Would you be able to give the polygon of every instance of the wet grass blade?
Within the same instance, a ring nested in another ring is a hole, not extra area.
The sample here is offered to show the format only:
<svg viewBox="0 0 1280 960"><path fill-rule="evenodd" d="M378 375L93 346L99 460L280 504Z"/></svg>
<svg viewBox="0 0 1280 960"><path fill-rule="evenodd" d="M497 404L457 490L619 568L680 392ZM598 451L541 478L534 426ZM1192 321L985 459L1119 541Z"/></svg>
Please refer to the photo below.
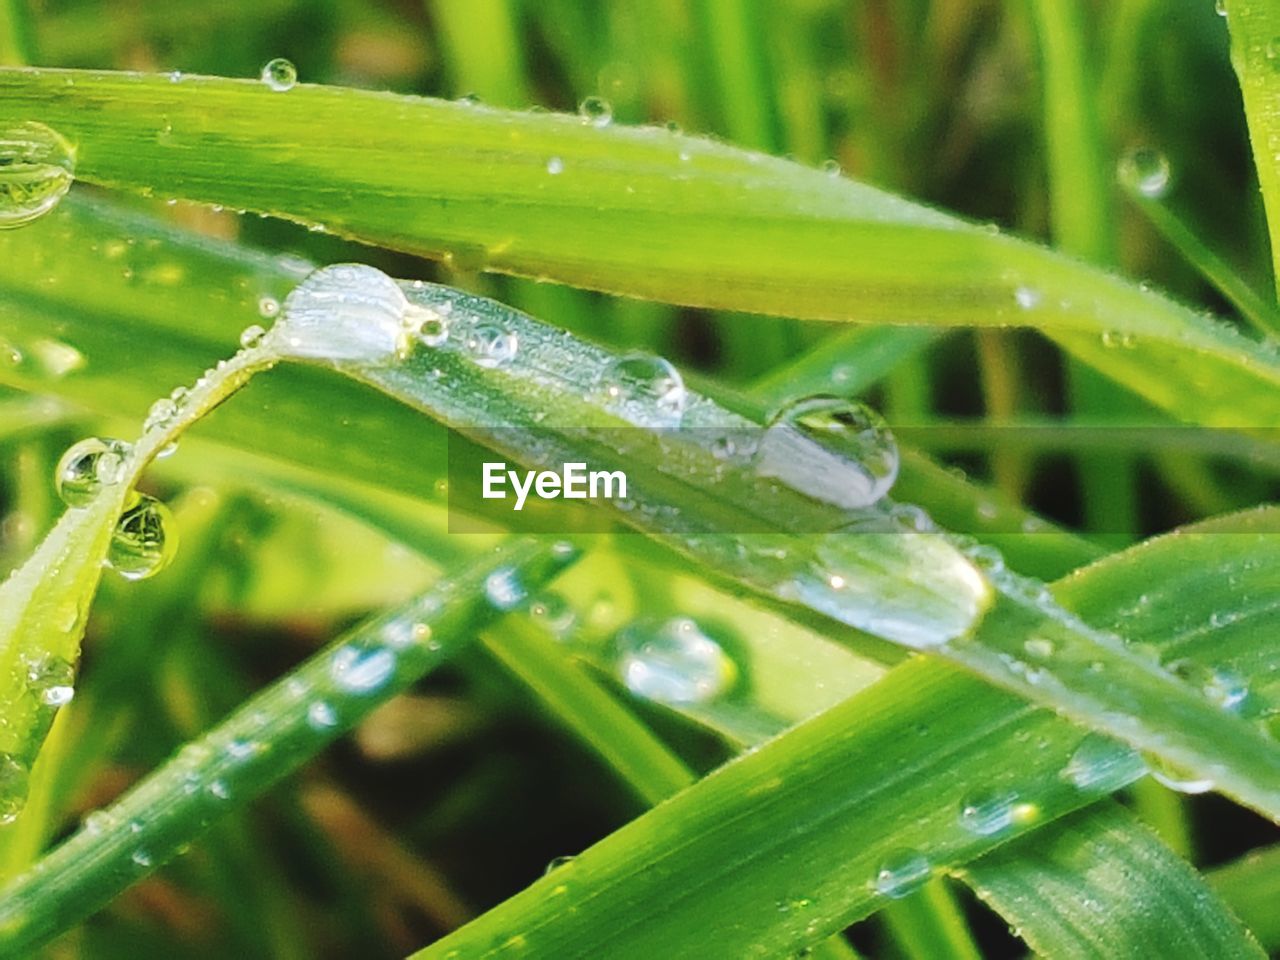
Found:
<svg viewBox="0 0 1280 960"><path fill-rule="evenodd" d="M351 728L377 706L418 679L464 645L478 626L507 611L489 600L485 586L494 575L532 591L575 560L574 552L531 541L514 541L439 584L404 607L378 617L338 639L253 698L133 788L113 806L88 818L81 830L5 889L0 909L0 952L7 956L21 955L88 915L172 857L210 822L261 793Z"/></svg>
<svg viewBox="0 0 1280 960"><path fill-rule="evenodd" d="M417 956L422 958L595 955L648 957L714 949L727 956L783 954L843 928L940 871L950 870L1022 836L1092 804L1142 775L1143 763L1130 750L991 688L941 663L913 659L859 695L737 759L585 852L567 865ZM1207 667L1240 672L1258 700L1271 703L1279 691L1269 665L1279 612L1269 600L1280 571L1280 547L1267 531L1275 513L1207 525L1162 538L1085 569L1054 588L1060 600L1102 623L1125 622L1133 639ZM1236 956L1242 936L1237 925L1219 918L1202 923L1203 935L1218 933L1221 956ZM1150 585L1168 580L1168 587L1142 603ZM977 824L962 815L971 805L984 812ZM708 918L734 916L733 924L711 923ZM1177 888L1190 891L1185 873Z"/></svg>
<svg viewBox="0 0 1280 960"><path fill-rule="evenodd" d="M1213 960L1266 957L1265 952L1191 867L1168 850L1151 831L1120 806L1104 802L1060 820L1029 837L1015 841L970 864L959 874L974 891L1005 918L1038 955L1074 960L1106 956L1161 956Z"/></svg>
<svg viewBox="0 0 1280 960"><path fill-rule="evenodd" d="M574 117L508 112L471 105L302 85L282 95L255 81L63 71L0 70L0 122L38 118L79 144L77 175L87 182L271 213L391 247L450 259L458 266L511 272L683 304L835 320L956 326L1027 325L1044 331L1077 357L1186 421L1223 426L1268 425L1280 418L1280 362L1255 343L1153 292L1028 243L998 234L866 186L793 163L651 128L597 128Z"/></svg>

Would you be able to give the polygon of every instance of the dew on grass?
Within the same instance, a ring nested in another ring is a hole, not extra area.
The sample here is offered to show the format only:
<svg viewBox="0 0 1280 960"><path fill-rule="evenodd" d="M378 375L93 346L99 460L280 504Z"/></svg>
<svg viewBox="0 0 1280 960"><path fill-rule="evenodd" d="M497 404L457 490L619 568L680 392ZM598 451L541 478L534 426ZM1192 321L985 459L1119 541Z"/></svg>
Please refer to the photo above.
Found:
<svg viewBox="0 0 1280 960"><path fill-rule="evenodd" d="M285 92L293 88L297 81L297 71L295 65L286 58L274 58L266 63L262 69L260 76L261 81L273 91L278 92Z"/></svg>
<svg viewBox="0 0 1280 960"><path fill-rule="evenodd" d="M365 647L350 645L341 648L334 653L330 662L330 676L339 690L349 694L366 694L380 690L394 674L396 663L395 655L388 649L381 647Z"/></svg>
<svg viewBox="0 0 1280 960"><path fill-rule="evenodd" d="M616 637L618 676L635 696L663 703L706 703L727 692L735 683L738 672L736 665L716 640L709 636L697 622L688 618L679 617L666 620L641 619L622 629Z"/></svg>
<svg viewBox="0 0 1280 960"><path fill-rule="evenodd" d="M1119 174L1122 184L1148 199L1160 199L1166 195L1172 182L1171 169L1168 159L1161 151L1148 147L1139 147L1128 152L1120 161Z"/></svg>
<svg viewBox="0 0 1280 960"><path fill-rule="evenodd" d="M1080 790L1100 794L1111 793L1138 779L1146 770L1146 765L1140 755L1129 746L1097 733L1091 733L1084 737L1073 752L1061 774L1062 778Z"/></svg>
<svg viewBox="0 0 1280 960"><path fill-rule="evenodd" d="M10 753L0 753L0 824L8 824L15 821L23 809L28 795L30 775L28 767Z"/></svg>
<svg viewBox="0 0 1280 960"><path fill-rule="evenodd" d="M52 654L44 654L26 663L26 678L27 688L42 705L55 709L69 703L74 697L75 666L67 660Z"/></svg>
<svg viewBox="0 0 1280 960"><path fill-rule="evenodd" d="M466 347L474 362L479 366L486 368L494 368L508 363L514 359L518 351L518 339L515 333L496 323L484 321L478 323L470 330L466 339Z"/></svg>
<svg viewBox="0 0 1280 960"><path fill-rule="evenodd" d="M81 508L89 506L104 487L116 484L122 479L127 459L131 452L131 446L123 441L107 438L90 437L75 443L63 454L55 470L55 487L60 498L70 507Z"/></svg>
<svg viewBox="0 0 1280 960"><path fill-rule="evenodd" d="M899 899L907 896L922 886L930 877L932 868L928 859L922 853L912 850L900 850L886 855L873 880L873 887L878 893L893 899Z"/></svg>
<svg viewBox="0 0 1280 960"><path fill-rule="evenodd" d="M74 178L74 150L67 140L46 125L35 122L22 122L0 128L0 229L19 227L34 221L52 210L69 190Z"/></svg>
<svg viewBox="0 0 1280 960"><path fill-rule="evenodd" d="M861 509L875 504L889 492L897 476L899 465L898 445L882 419L868 407L852 401L830 396L816 396L789 403L777 412L762 435L756 455L757 470L765 476L776 477L806 495L849 509Z"/></svg>
<svg viewBox="0 0 1280 960"><path fill-rule="evenodd" d="M613 121L613 112L611 104L604 98L597 96L588 96L579 104L578 113L583 123L598 127L608 126Z"/></svg>
<svg viewBox="0 0 1280 960"><path fill-rule="evenodd" d="M490 573L485 580L484 587L486 598L493 607L501 611L512 610L526 599L527 592L516 571L509 567L502 567Z"/></svg>
<svg viewBox="0 0 1280 960"><path fill-rule="evenodd" d="M176 551L177 542L172 515L167 506L148 495L138 494L135 500L121 515L112 534L107 557L108 565L120 575L129 580L146 579L161 571L171 560Z"/></svg>
<svg viewBox="0 0 1280 960"><path fill-rule="evenodd" d="M1016 796L1013 792L1005 790L980 791L965 798L960 807L959 818L961 824L968 832L981 836L993 836L1004 832L1014 824Z"/></svg>
<svg viewBox="0 0 1280 960"><path fill-rule="evenodd" d="M623 355L610 361L598 375L593 391L595 399L608 409L632 423L645 426L676 426L682 418L688 397L682 376L669 361L657 356L638 352Z"/></svg>

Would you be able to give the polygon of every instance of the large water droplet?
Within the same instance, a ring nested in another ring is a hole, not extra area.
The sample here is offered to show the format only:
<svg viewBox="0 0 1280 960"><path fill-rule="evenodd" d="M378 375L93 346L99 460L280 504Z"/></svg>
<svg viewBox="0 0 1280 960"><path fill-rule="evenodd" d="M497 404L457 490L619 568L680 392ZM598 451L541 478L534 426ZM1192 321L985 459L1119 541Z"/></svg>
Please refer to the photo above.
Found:
<svg viewBox="0 0 1280 960"><path fill-rule="evenodd" d="M687 392L682 377L672 364L663 358L645 353L630 353L614 359L602 370L595 383L594 394L600 403L632 423L649 426L676 426L682 418L687 400Z"/></svg>
<svg viewBox="0 0 1280 960"><path fill-rule="evenodd" d="M338 721L338 717L334 707L325 701L315 701L309 705L307 712L307 720L308 726L317 731L325 730L334 727Z"/></svg>
<svg viewBox="0 0 1280 960"><path fill-rule="evenodd" d="M297 83L297 71L295 65L286 58L274 58L265 64L261 72L261 81L274 91L281 92L290 90Z"/></svg>
<svg viewBox="0 0 1280 960"><path fill-rule="evenodd" d="M1171 181L1171 169L1168 159L1160 151L1146 147L1141 147L1128 152L1120 161L1119 174L1122 184L1149 199L1159 199L1167 194Z"/></svg>
<svg viewBox="0 0 1280 960"><path fill-rule="evenodd" d="M737 668L720 644L706 634L696 622L687 618L674 618L666 621L640 620L624 628L617 636L618 666L619 677L632 693L643 698L665 703L696 703L709 701L729 690L737 678Z"/></svg>
<svg viewBox="0 0 1280 960"><path fill-rule="evenodd" d="M24 122L0 128L0 229L17 227L28 223L51 211L68 191L74 179L74 150L68 142L51 128L37 122Z"/></svg>
<svg viewBox="0 0 1280 960"><path fill-rule="evenodd" d="M589 96L579 104L578 113L583 122L596 127L604 127L609 125L613 118L613 112L611 104L603 98L598 96Z"/></svg>
<svg viewBox="0 0 1280 960"><path fill-rule="evenodd" d="M930 877L931 867L927 858L922 854L913 850L900 850L886 856L873 881L874 889L880 894L895 899L903 898L920 888Z"/></svg>
<svg viewBox="0 0 1280 960"><path fill-rule="evenodd" d="M508 567L503 567L489 574L485 582L485 594L490 603L499 610L505 611L513 609L526 598L527 593L515 570Z"/></svg>
<svg viewBox="0 0 1280 960"><path fill-rule="evenodd" d="M516 334L495 323L485 321L476 324L469 333L465 344L476 365L487 368L493 368L511 361L516 355L518 348L518 340Z"/></svg>
<svg viewBox="0 0 1280 960"><path fill-rule="evenodd" d="M373 363L393 361L404 357L409 350L421 312L411 309L400 287L383 272L364 264L338 264L315 271L290 293L283 304L281 318L262 341L282 355L300 358Z"/></svg>
<svg viewBox="0 0 1280 960"><path fill-rule="evenodd" d="M1114 792L1139 778L1147 768L1138 753L1126 745L1099 734L1088 734L1076 748L1062 772L1062 777L1081 790L1101 794Z"/></svg>
<svg viewBox="0 0 1280 960"><path fill-rule="evenodd" d="M131 451L130 445L118 440L92 437L77 442L64 453L55 470L55 486L60 497L69 507L82 508L91 504L103 487L115 484L122 478L126 461Z"/></svg>
<svg viewBox="0 0 1280 960"><path fill-rule="evenodd" d="M12 823L18 816L25 805L29 789L29 770L26 766L9 753L0 753L0 824Z"/></svg>
<svg viewBox="0 0 1280 960"><path fill-rule="evenodd" d="M1016 799L1016 795L1009 790L981 791L968 797L962 802L959 813L960 824L969 832L982 836L991 836L1004 832L1013 824Z"/></svg>
<svg viewBox="0 0 1280 960"><path fill-rule="evenodd" d="M859 403L834 397L818 396L790 403L776 414L761 438L757 454L757 469L761 474L777 478L809 496L849 509L861 509L875 504L888 493L898 475L899 455L895 440L878 414Z"/></svg>
<svg viewBox="0 0 1280 960"><path fill-rule="evenodd" d="M68 660L50 654L46 654L27 663L26 677L28 689L42 705L53 708L58 708L70 702L74 696L75 668Z"/></svg>
<svg viewBox="0 0 1280 960"><path fill-rule="evenodd" d="M347 646L335 652L330 663L330 675L337 687L346 693L365 694L379 690L393 675L396 663L395 655L387 648Z"/></svg>
<svg viewBox="0 0 1280 960"><path fill-rule="evenodd" d="M155 575L169 563L176 551L177 541L172 514L163 503L147 495L138 495L136 501L123 512L113 532L107 559L110 566L125 579L140 580Z"/></svg>
<svg viewBox="0 0 1280 960"><path fill-rule="evenodd" d="M529 615L533 621L541 626L558 639L564 639L570 636L576 625L577 619L575 611L562 595L554 592L549 592L540 595L530 604Z"/></svg>

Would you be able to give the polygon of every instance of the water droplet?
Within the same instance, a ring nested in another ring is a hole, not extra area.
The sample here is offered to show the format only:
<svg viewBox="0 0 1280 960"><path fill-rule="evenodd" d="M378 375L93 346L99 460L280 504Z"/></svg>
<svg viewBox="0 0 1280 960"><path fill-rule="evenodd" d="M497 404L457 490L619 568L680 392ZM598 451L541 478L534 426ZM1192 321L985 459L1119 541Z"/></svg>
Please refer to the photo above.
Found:
<svg viewBox="0 0 1280 960"><path fill-rule="evenodd" d="M412 311L400 287L383 272L364 264L338 264L315 271L290 293L283 304L281 317L263 340L264 344L289 357L374 363L392 361L406 356L415 330L416 311Z"/></svg>
<svg viewBox="0 0 1280 960"><path fill-rule="evenodd" d="M1104 346L1111 348L1131 349L1136 346L1136 339L1134 335L1126 331L1106 330L1101 333L1101 340Z"/></svg>
<svg viewBox="0 0 1280 960"><path fill-rule="evenodd" d="M496 608L504 611L513 609L528 596L514 569L507 567L503 567L489 574L485 582L485 594L490 603Z"/></svg>
<svg viewBox="0 0 1280 960"><path fill-rule="evenodd" d="M85 366L87 360L82 353L70 344L61 341L44 338L39 338L30 343L30 352L45 374L54 379L59 379Z"/></svg>
<svg viewBox="0 0 1280 960"><path fill-rule="evenodd" d="M82 828L85 833L95 836L105 836L112 832L118 824L117 818L107 810L99 809L89 813L83 818Z"/></svg>
<svg viewBox="0 0 1280 960"><path fill-rule="evenodd" d="M29 769L9 753L0 753L0 824L9 824L16 820L25 805L29 789Z"/></svg>
<svg viewBox="0 0 1280 960"><path fill-rule="evenodd" d="M537 623L558 639L565 639L572 633L576 625L577 618L574 610L561 594L550 592L541 595L530 604L529 615Z"/></svg>
<svg viewBox="0 0 1280 960"><path fill-rule="evenodd" d="M663 703L698 703L710 701L729 690L737 679L737 667L718 642L707 635L695 621L687 618L674 618L665 621L639 620L624 628L617 636L618 672L623 683L637 696Z"/></svg>
<svg viewBox="0 0 1280 960"><path fill-rule="evenodd" d="M139 847L131 856L131 862L136 866L140 868L149 868L153 862L151 855L145 850Z"/></svg>
<svg viewBox="0 0 1280 960"><path fill-rule="evenodd" d="M152 497L140 494L134 503L123 512L113 532L108 554L108 564L120 575L131 580L145 579L156 574L168 564L176 551L177 538L173 531L174 522L168 507Z"/></svg>
<svg viewBox="0 0 1280 960"><path fill-rule="evenodd" d="M1171 181L1171 167L1165 155L1159 151L1148 147L1141 147L1128 152L1121 161L1119 171L1121 181L1125 186L1150 199L1160 199L1167 194Z"/></svg>
<svg viewBox="0 0 1280 960"><path fill-rule="evenodd" d="M600 403L632 422L642 425L671 426L678 424L683 415L688 396L681 374L664 358L644 353L629 353L613 360L599 373L593 392Z"/></svg>
<svg viewBox="0 0 1280 960"><path fill-rule="evenodd" d="M240 346L245 349L251 349L258 346L266 334L266 330L260 325L256 324L252 324L244 329L241 333L239 339Z"/></svg>
<svg viewBox="0 0 1280 960"><path fill-rule="evenodd" d="M518 349L518 341L516 335L495 323L482 322L475 325L470 332L466 342L467 347L477 365L487 368L492 368L508 362L514 358Z"/></svg>
<svg viewBox="0 0 1280 960"><path fill-rule="evenodd" d="M28 223L51 211L68 191L74 178L74 150L66 140L47 126L33 121L11 125L0 129L0 229L17 227Z"/></svg>
<svg viewBox="0 0 1280 960"><path fill-rule="evenodd" d="M103 487L115 484L122 478L126 461L131 451L130 445L118 440L94 437L79 441L64 453L55 470L55 486L60 497L69 507L82 508L91 504Z"/></svg>
<svg viewBox="0 0 1280 960"><path fill-rule="evenodd" d="M603 98L598 96L588 96L579 104L578 113L583 122L596 127L604 127L609 125L613 118L613 112L611 104Z"/></svg>
<svg viewBox="0 0 1280 960"><path fill-rule="evenodd" d="M75 667L67 660L50 654L46 654L27 663L26 677L28 688L42 705L53 708L58 708L70 702L74 696Z"/></svg>
<svg viewBox="0 0 1280 960"><path fill-rule="evenodd" d="M842 172L842 168L839 162L834 159L828 159L823 162L822 167L823 172L833 178L838 178Z"/></svg>
<svg viewBox="0 0 1280 960"><path fill-rule="evenodd" d="M1062 772L1062 777L1080 790L1101 794L1114 792L1141 777L1147 768L1138 753L1126 745L1099 734L1088 734L1077 746Z"/></svg>
<svg viewBox="0 0 1280 960"><path fill-rule="evenodd" d="M879 415L864 405L834 397L818 396L789 403L775 415L762 436L757 453L757 469L762 475L775 477L807 495L851 510L872 506L887 494L897 477L899 461L897 443Z"/></svg>
<svg viewBox="0 0 1280 960"><path fill-rule="evenodd" d="M257 306L258 312L261 317L265 319L271 319L277 316L280 310L280 303L275 297L268 295L264 295L259 298Z"/></svg>
<svg viewBox="0 0 1280 960"><path fill-rule="evenodd" d="M324 730L334 727L338 721L338 716L332 705L322 700L316 701L309 705L307 713L307 723L314 730Z"/></svg>
<svg viewBox="0 0 1280 960"><path fill-rule="evenodd" d="M547 173L554 176L562 173L564 169L564 162L562 158L558 156L552 156L547 160L546 167Z"/></svg>
<svg viewBox="0 0 1280 960"><path fill-rule="evenodd" d="M992 836L1003 832L1014 824L1016 795L1009 791L996 790L978 793L965 799L960 806L959 819L962 826L970 832L980 836Z"/></svg>
<svg viewBox="0 0 1280 960"><path fill-rule="evenodd" d="M209 783L208 788L208 792L217 799L222 800L230 799L231 793L230 789L225 781L219 779Z"/></svg>
<svg viewBox="0 0 1280 960"><path fill-rule="evenodd" d="M1024 645L1024 649L1029 656L1042 660L1047 659L1053 656L1055 649L1055 644L1051 639L1040 637L1032 637L1025 641Z"/></svg>
<svg viewBox="0 0 1280 960"><path fill-rule="evenodd" d="M564 855L556 857L549 861L544 871L544 875L548 875L555 871L567 866L574 862L577 857L573 855Z"/></svg>
<svg viewBox="0 0 1280 960"><path fill-rule="evenodd" d="M422 312L418 335L420 340L429 347L436 347L442 345L448 340L449 332L449 321L447 316L440 312L429 308L419 308Z"/></svg>
<svg viewBox="0 0 1280 960"><path fill-rule="evenodd" d="M1015 291L1015 300L1018 306L1023 309L1032 309L1039 305L1042 299L1042 296L1039 291L1033 288L1025 286L1018 286Z"/></svg>
<svg viewBox="0 0 1280 960"><path fill-rule="evenodd" d="M293 88L297 81L297 71L295 65L286 58L274 58L265 64L260 75L261 81L274 91L284 92Z"/></svg>
<svg viewBox="0 0 1280 960"><path fill-rule="evenodd" d="M931 867L927 858L921 853L911 850L901 850L887 855L876 875L873 884L875 890L882 895L895 899L903 898L920 888L931 876Z"/></svg>
<svg viewBox="0 0 1280 960"><path fill-rule="evenodd" d="M1216 786L1211 778L1200 776L1178 765L1152 754L1145 754L1147 770L1151 777L1166 787L1177 792L1192 795L1207 793Z"/></svg>
<svg viewBox="0 0 1280 960"><path fill-rule="evenodd" d="M1228 15L1227 4L1226 0L1215 0L1215 4L1214 9L1218 16L1225 17Z"/></svg>
<svg viewBox="0 0 1280 960"><path fill-rule="evenodd" d="M1239 712L1248 698L1249 691L1246 679L1230 670L1211 667L1190 659L1179 659L1169 664L1167 669L1185 682L1199 689L1207 699L1223 709L1232 712Z"/></svg>
<svg viewBox="0 0 1280 960"><path fill-rule="evenodd" d="M144 432L151 432L165 429L172 423L179 413L179 408L176 402L170 398L166 397L155 401L150 408L143 426Z"/></svg>
<svg viewBox="0 0 1280 960"><path fill-rule="evenodd" d="M380 647L370 647L346 646L335 652L330 663L330 676L339 689L350 694L366 694L380 689L394 674L396 659L390 650Z"/></svg>

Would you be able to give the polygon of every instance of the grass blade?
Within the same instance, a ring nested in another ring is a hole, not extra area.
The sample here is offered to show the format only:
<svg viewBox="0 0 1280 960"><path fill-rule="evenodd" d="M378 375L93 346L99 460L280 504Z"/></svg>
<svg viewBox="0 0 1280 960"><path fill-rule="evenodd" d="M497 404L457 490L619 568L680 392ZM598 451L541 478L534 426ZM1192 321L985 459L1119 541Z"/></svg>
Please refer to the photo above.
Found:
<svg viewBox="0 0 1280 960"><path fill-rule="evenodd" d="M524 590L535 589L574 560L573 554L546 544L518 540L434 587L427 594L344 635L249 701L128 792L6 889L0 909L0 952L18 956L91 913L170 858L208 823L268 788L356 724L374 708L427 673L471 637L476 626L506 611L486 598L486 584L492 576L517 577Z"/></svg>
<svg viewBox="0 0 1280 960"><path fill-rule="evenodd" d="M1037 954L1070 960L1108 956L1161 956L1210 960L1265 957L1263 950L1193 869L1174 855L1145 827L1119 805L1104 803L1064 818L1029 837L1011 843L967 866L959 875L1009 922Z"/></svg>

